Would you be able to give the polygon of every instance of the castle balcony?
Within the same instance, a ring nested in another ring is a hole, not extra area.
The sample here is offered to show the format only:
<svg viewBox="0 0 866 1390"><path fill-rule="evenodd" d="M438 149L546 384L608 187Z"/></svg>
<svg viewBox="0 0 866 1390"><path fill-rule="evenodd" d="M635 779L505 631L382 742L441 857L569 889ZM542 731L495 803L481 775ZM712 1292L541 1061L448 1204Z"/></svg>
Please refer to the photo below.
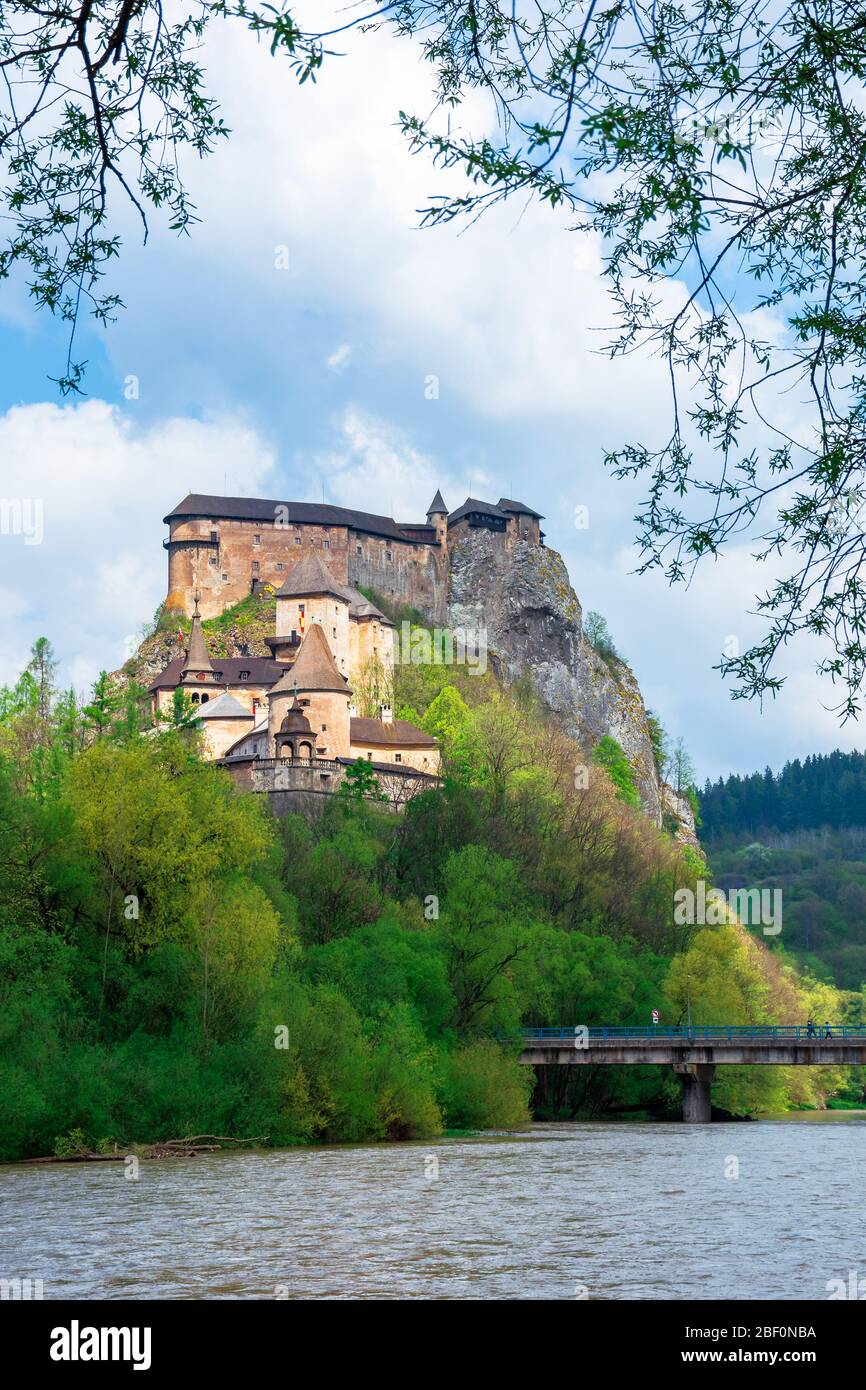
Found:
<svg viewBox="0 0 866 1390"><path fill-rule="evenodd" d="M307 770L333 772L341 769L343 765L339 760L325 759L316 759L266 758L256 757L252 763L252 771L268 772L277 769L302 769Z"/></svg>
<svg viewBox="0 0 866 1390"><path fill-rule="evenodd" d="M174 546L192 545L210 547L219 550L220 546L219 540L214 540L207 536L193 536L185 537L167 538L163 540L162 545L164 549L169 550Z"/></svg>
<svg viewBox="0 0 866 1390"><path fill-rule="evenodd" d="M276 660L281 660L277 653L287 648L286 658L289 662L293 661L301 644L302 639L299 633L293 632L289 635L263 639Z"/></svg>

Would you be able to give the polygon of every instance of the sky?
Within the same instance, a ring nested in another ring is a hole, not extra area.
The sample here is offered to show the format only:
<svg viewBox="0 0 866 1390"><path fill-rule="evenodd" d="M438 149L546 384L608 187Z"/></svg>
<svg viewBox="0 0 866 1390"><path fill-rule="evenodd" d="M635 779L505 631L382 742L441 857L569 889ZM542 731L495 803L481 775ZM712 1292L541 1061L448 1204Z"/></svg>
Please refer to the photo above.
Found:
<svg viewBox="0 0 866 1390"><path fill-rule="evenodd" d="M839 725L833 690L813 672L819 651L803 643L785 653L786 687L774 703L736 702L714 666L733 637L743 650L761 629L748 610L766 582L744 545L700 569L688 590L635 572L634 523L641 486L614 481L603 467L603 452L629 441L663 438L668 397L658 362L636 357L612 362L601 351L612 318L595 237L571 229L567 215L533 206L505 205L470 226L419 229L419 209L451 184L423 155L411 155L396 125L400 109L425 113L432 103L431 79L411 42L383 34L351 35L314 85L297 88L286 65L241 30L220 28L203 59L233 137L207 160L186 161L188 182L202 222L180 240L154 215L146 248L129 213L119 212L125 247L111 280L126 305L107 330L84 325L75 355L88 361L84 399L61 399L53 382L66 360L63 326L32 312L24 286L6 282L0 290L0 498L23 499L22 525L5 524L0 535L0 682L15 680L37 635L49 636L61 660L61 680L82 690L126 658L166 592L165 516L188 491L326 501L418 521L439 487L451 510L468 496L516 496L544 514L547 543L562 553L583 609L599 611L670 735L684 738L701 780L861 743L857 724ZM488 115L470 105L469 116L478 130Z"/></svg>

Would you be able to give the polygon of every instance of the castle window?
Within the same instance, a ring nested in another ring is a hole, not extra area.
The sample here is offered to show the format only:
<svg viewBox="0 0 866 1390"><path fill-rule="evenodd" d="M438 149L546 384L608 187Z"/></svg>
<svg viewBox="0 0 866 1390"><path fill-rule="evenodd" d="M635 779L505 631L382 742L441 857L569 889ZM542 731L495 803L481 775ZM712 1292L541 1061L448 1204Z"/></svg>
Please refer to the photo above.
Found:
<svg viewBox="0 0 866 1390"><path fill-rule="evenodd" d="M228 574L226 573L222 573L221 578L222 582L227 582L228 580Z"/></svg>
<svg viewBox="0 0 866 1390"><path fill-rule="evenodd" d="M285 566L281 563L277 563L276 568L277 572L282 572Z"/></svg>
<svg viewBox="0 0 866 1390"><path fill-rule="evenodd" d="M368 761L372 761L372 752L368 750L366 756Z"/></svg>
<svg viewBox="0 0 866 1390"><path fill-rule="evenodd" d="M201 697L201 704L205 703L209 701L209 695L205 694L204 693Z"/></svg>
<svg viewBox="0 0 866 1390"><path fill-rule="evenodd" d="M399 763L402 762L402 754L398 753L395 753L395 762Z"/></svg>
<svg viewBox="0 0 866 1390"><path fill-rule="evenodd" d="M218 557L215 555L209 555L209 565L216 567L218 563Z"/></svg>
<svg viewBox="0 0 866 1390"><path fill-rule="evenodd" d="M247 670L241 670L239 673L239 681L249 681L250 672Z"/></svg>
<svg viewBox="0 0 866 1390"><path fill-rule="evenodd" d="M323 723L322 728L322 732L327 732L327 725Z"/></svg>
<svg viewBox="0 0 866 1390"><path fill-rule="evenodd" d="M218 543L218 531L214 529L211 529L210 534L210 541Z"/></svg>
<svg viewBox="0 0 866 1390"><path fill-rule="evenodd" d="M301 545L302 539L300 535L296 535L293 542L297 545Z"/></svg>
<svg viewBox="0 0 866 1390"><path fill-rule="evenodd" d="M259 572L259 561L252 561L252 572L254 576L258 576Z"/></svg>
<svg viewBox="0 0 866 1390"><path fill-rule="evenodd" d="M322 545L322 549L329 549L330 542L328 538L323 538Z"/></svg>
<svg viewBox="0 0 866 1390"><path fill-rule="evenodd" d="M190 698L191 698L191 703L195 704L199 703L199 698L200 698L198 693L193 693Z"/></svg>
<svg viewBox="0 0 866 1390"><path fill-rule="evenodd" d="M393 558L393 552L390 550L386 550L386 559L390 562Z"/></svg>
<svg viewBox="0 0 866 1390"><path fill-rule="evenodd" d="M358 544L357 546L356 544L356 554L360 555L363 553L363 549L362 545Z"/></svg>
<svg viewBox="0 0 866 1390"><path fill-rule="evenodd" d="M332 632L333 630L333 635L336 639L337 633L337 628L333 626Z"/></svg>
<svg viewBox="0 0 866 1390"><path fill-rule="evenodd" d="M252 542L254 546L260 546L261 542L261 538L260 534L254 534L252 538Z"/></svg>

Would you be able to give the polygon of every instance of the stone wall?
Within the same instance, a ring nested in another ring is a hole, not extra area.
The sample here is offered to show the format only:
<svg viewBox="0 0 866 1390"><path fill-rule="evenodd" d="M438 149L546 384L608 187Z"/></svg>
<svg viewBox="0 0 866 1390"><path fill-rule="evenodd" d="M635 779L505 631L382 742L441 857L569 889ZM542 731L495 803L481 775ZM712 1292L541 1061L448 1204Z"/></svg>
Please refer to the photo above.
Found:
<svg viewBox="0 0 866 1390"><path fill-rule="evenodd" d="M359 532L347 527L292 523L285 526L259 521L179 518L171 520L168 544L168 607L191 616L197 589L202 594L201 613L204 618L217 616L249 595L255 580L279 588L291 570L308 552L317 551L338 582L374 589L393 601L418 608L432 622L443 622L447 599L447 551L443 546L422 541L398 541Z"/></svg>
<svg viewBox="0 0 866 1390"><path fill-rule="evenodd" d="M282 526L266 522L211 519L174 519L170 522L167 606L191 615L196 588L202 593L201 613L204 618L217 616L249 595L255 579L279 588L292 568L310 551L317 550L338 582L348 583L349 532L346 527L311 525Z"/></svg>
<svg viewBox="0 0 866 1390"><path fill-rule="evenodd" d="M356 533L348 557L349 582L356 587L374 590L389 600L419 609L431 623L441 623L445 617L447 602L447 551L441 546L418 543L398 543L378 537Z"/></svg>

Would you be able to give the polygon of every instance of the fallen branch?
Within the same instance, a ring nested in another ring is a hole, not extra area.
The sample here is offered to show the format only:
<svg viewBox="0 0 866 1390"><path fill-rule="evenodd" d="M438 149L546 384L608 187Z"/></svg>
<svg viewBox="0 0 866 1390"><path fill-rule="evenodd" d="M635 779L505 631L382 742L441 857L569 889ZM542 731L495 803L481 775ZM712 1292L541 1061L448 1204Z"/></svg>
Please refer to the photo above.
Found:
<svg viewBox="0 0 866 1390"><path fill-rule="evenodd" d="M131 1156L146 1159L154 1159L174 1157L193 1157L205 1153L220 1151L224 1146L261 1144L266 1142L269 1136L254 1136L246 1138L231 1136L199 1135L191 1137L158 1141L141 1149L133 1148L125 1151L116 1144L112 1153L101 1153L81 1147L67 1154L39 1157L21 1160L26 1163L37 1164L83 1162L124 1161Z"/></svg>

